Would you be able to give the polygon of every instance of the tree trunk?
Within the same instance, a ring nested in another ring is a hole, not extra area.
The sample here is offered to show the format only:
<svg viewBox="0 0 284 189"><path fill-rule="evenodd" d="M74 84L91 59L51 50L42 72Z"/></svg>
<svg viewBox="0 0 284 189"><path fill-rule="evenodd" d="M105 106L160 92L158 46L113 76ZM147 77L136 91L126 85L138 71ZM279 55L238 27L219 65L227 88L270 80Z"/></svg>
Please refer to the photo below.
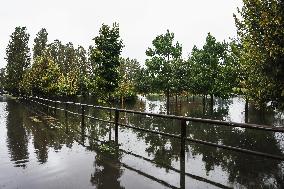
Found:
<svg viewBox="0 0 284 189"><path fill-rule="evenodd" d="M214 98L213 94L210 94L210 104L212 108L214 104Z"/></svg>
<svg viewBox="0 0 284 189"><path fill-rule="evenodd" d="M246 97L245 102L245 123L248 123L248 100Z"/></svg>
<svg viewBox="0 0 284 189"><path fill-rule="evenodd" d="M178 102L178 98L177 93L175 97L176 97L176 106Z"/></svg>
<svg viewBox="0 0 284 189"><path fill-rule="evenodd" d="M211 116L213 113L214 99L214 98L213 94L210 94L210 110Z"/></svg>
<svg viewBox="0 0 284 189"><path fill-rule="evenodd" d="M205 114L205 104L206 106L205 101L205 95L203 95L203 114Z"/></svg>
<svg viewBox="0 0 284 189"><path fill-rule="evenodd" d="M166 104L167 114L169 114L169 89L167 89L166 94L166 102L167 100Z"/></svg>
<svg viewBox="0 0 284 189"><path fill-rule="evenodd" d="M186 98L188 103L189 100L188 95L189 95L188 92Z"/></svg>

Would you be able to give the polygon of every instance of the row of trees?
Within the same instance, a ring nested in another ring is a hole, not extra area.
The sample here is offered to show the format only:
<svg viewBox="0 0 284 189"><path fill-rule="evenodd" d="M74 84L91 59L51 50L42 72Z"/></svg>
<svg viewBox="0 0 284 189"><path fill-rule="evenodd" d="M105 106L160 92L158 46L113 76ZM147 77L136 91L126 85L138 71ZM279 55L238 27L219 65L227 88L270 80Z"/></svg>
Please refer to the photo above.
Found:
<svg viewBox="0 0 284 189"><path fill-rule="evenodd" d="M229 42L219 42L209 32L202 49L194 46L190 55L185 61L182 57L182 47L179 42L175 42L174 34L168 31L164 34L158 36L152 41L153 46L146 50L147 58L143 67L135 60L121 58L120 56L123 46L119 33L119 27L116 23L112 26L102 25L98 36L94 38L95 45L86 50L81 46L75 48L72 43L63 44L58 40L48 44L48 32L43 28L34 40L33 55L32 61L28 45L29 37L25 27L17 27L11 37L10 42L6 50L7 58L7 64L5 72L1 70L0 78L5 78L5 82L0 83L10 92L16 94L23 93L39 95L54 95L65 96L93 94L101 98L124 97L135 96L136 93L165 93L168 103L170 95L192 94L196 95L213 96L225 98L233 94L244 94L247 100L251 99L261 104L271 101L280 103L284 101L284 57L284 31L283 2L278 0L244 0L244 6L238 12L241 18L234 15L238 32L238 38Z"/></svg>
<svg viewBox="0 0 284 189"><path fill-rule="evenodd" d="M138 87L140 91L145 93L154 92L164 92L167 98L167 103L171 94L179 95L186 94L203 95L205 96L210 95L212 100L214 96L226 98L233 94L233 88L237 86L238 76L239 76L238 63L235 58L232 48L234 43L230 44L223 42L218 42L209 32L204 45L200 50L195 46L194 46L191 54L187 60L182 60L182 48L179 42L174 42L174 34L167 31L166 34L157 36L153 41L153 47L146 50L146 55L149 57L146 61L146 68L141 70L142 74L140 80L141 82Z"/></svg>
<svg viewBox="0 0 284 189"><path fill-rule="evenodd" d="M204 45L201 49L194 47L188 60L181 60L181 45L178 43L174 43L174 34L167 31L167 33L156 37L153 42L153 48L149 48L145 53L150 57L146 61L146 68L143 75L149 76L149 80L141 79L144 85L140 86L142 91L149 92L148 89L163 91L168 98L170 93L174 93L179 94L183 92L188 92L194 94L210 95L212 100L212 96L227 97L233 94L243 94L247 100L256 102L260 107L266 103L271 101L274 105L283 107L284 101L284 2L281 0L243 0L243 7L238 10L238 15L234 15L236 25L238 33L238 37L229 43L223 42L218 42L209 32Z"/></svg>
<svg viewBox="0 0 284 189"><path fill-rule="evenodd" d="M140 68L139 63L135 60L121 58L120 55L123 45L119 35L119 26L115 23L113 27L102 25L98 36L94 38L95 45L86 50L81 46L75 47L71 42L64 44L58 40L48 44L48 34L45 28L40 30L34 40L33 51L33 57L31 60L31 54L28 46L29 36L25 27L16 27L15 31L11 34L11 39L6 50L7 58L7 65L5 70L1 70L1 76L3 83L3 87L9 92L16 95L20 94L28 94L44 96L64 96L85 95L92 94L98 96L103 99L107 98L124 96L129 97L135 95L133 84L134 75Z"/></svg>

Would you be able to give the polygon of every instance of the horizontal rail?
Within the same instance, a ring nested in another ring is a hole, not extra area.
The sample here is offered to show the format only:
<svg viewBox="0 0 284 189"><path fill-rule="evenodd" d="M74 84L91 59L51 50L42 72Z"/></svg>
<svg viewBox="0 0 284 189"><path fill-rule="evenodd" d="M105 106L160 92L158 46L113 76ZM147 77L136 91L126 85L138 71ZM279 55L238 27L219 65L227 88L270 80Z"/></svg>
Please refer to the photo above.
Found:
<svg viewBox="0 0 284 189"><path fill-rule="evenodd" d="M175 189L179 189L181 188L172 185L164 181L153 176L139 170L131 167L121 162L120 164L124 167L137 173L145 177L155 181L169 188Z"/></svg>
<svg viewBox="0 0 284 189"><path fill-rule="evenodd" d="M159 165L166 169L168 169L177 173L181 174L183 173L179 170L175 168L170 165L150 159L126 150L119 148L118 149L118 150L124 153L135 157L156 165ZM232 189L232 188L205 178L200 176L195 175L187 172L184 172L185 175L196 180L200 181L225 189ZM145 176L148 178L164 185L171 188L178 188L172 185L171 185L164 181L156 178L145 173L141 176ZM107 141L103 141L92 137L90 135L82 134L82 132L78 130L73 128L68 128L70 129L85 137L90 138L88 139L94 140L100 143L101 144L108 144L108 142ZM73 140L84 147L85 147L89 150L93 149L94 148L90 146L86 146L85 144L78 140L74 136ZM86 117L97 120L107 122L114 123L114 122L102 120L91 116L86 116ZM129 165L124 164L122 165L126 168L130 168L131 171L132 169ZM47 106L46 104L40 103L36 101L30 100L33 102L35 102L41 105ZM67 112L72 114L73 112L67 110ZM46 115L43 111L39 113ZM132 170L138 173L136 169L132 168L134 169ZM61 122L56 122L61 125L62 125ZM48 107L54 108L56 107L49 106ZM126 125L120 124L122 125L126 127L128 126ZM142 171L138 170L140 174ZM134 129L136 127L130 127ZM58 128L61 129L63 128ZM151 130L146 130L149 131Z"/></svg>
<svg viewBox="0 0 284 189"><path fill-rule="evenodd" d="M177 173L181 173L181 171L175 168L170 165L169 165L152 160L148 158L146 158L140 155L122 149L118 149L121 151L126 154L132 155L133 156L137 158L143 159L145 161L155 164L160 165L167 169L168 169ZM232 189L232 188L219 183L213 181L190 173L185 172L184 174L187 176L200 181L205 182L212 185L216 186L220 188L227 189Z"/></svg>
<svg viewBox="0 0 284 189"><path fill-rule="evenodd" d="M82 106L86 106L96 108L98 109L113 110L113 111L118 110L119 112L123 112L136 114L149 116L156 117L171 119L184 120L193 122L206 123L220 125L232 127L237 127L251 129L261 130L284 133L284 126L278 127L271 126L267 125L263 125L246 123L241 123L224 121L209 119L198 118L181 116L171 115L160 114L144 112L131 110L114 108L101 106L92 105L79 103L73 102L68 102L58 101L37 97L27 97L29 98L33 98L50 102L62 104L72 104Z"/></svg>
<svg viewBox="0 0 284 189"><path fill-rule="evenodd" d="M266 153L250 150L236 147L219 144L214 143L206 141L204 141L196 139L189 138L185 138L187 141L201 144L206 145L212 146L228 150L240 152L248 154L255 155L278 160L284 160L284 156L273 155ZM150 130L142 128L136 127L118 122L117 124L128 128L132 128L133 129L151 133L179 139L181 139L181 136L173 135L174 134L165 133L157 131ZM116 124L115 123L114 121L110 121L104 120L87 115L85 115L77 113L62 109L54 107L48 106L49 107L59 109L57 110L67 111L67 112L72 114L84 116L88 118L97 120L110 123L112 124ZM30 101L43 105L47 106L48 105L32 100ZM119 111L120 109L111 108L114 110ZM83 106L85 106L85 104L80 104ZM173 116L176 117L181 117L179 116ZM156 115L160 115L162 114L158 114ZM133 113L132 110L131 113Z"/></svg>

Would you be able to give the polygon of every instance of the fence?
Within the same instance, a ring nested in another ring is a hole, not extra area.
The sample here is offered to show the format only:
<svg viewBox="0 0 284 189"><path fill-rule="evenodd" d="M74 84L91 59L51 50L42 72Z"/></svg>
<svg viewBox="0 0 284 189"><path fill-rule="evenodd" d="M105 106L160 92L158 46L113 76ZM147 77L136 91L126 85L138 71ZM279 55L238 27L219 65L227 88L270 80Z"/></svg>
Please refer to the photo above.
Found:
<svg viewBox="0 0 284 189"><path fill-rule="evenodd" d="M21 99L27 100L53 109L56 111L58 110L65 111L65 117L68 113L80 116L83 124L85 117L87 118L114 124L115 138L116 145L119 141L118 134L120 126L133 129L165 136L175 138L180 140L180 163L180 168L181 178L180 182L181 184L181 188L185 188L185 175L191 176L185 173L185 145L186 141L215 147L238 152L269 158L284 161L284 156L275 155L241 148L219 144L187 137L187 128L188 122L196 122L221 125L228 127L236 127L248 129L262 130L267 131L284 133L284 127L274 127L266 125L251 124L245 123L240 123L198 118L180 116L159 114L136 111L130 110L99 106L94 105L71 102L66 102L53 100L37 97L18 97ZM180 120L180 135L176 135L168 133L141 128L119 122L119 118L122 113L129 113L161 118L170 119ZM95 108L95 109L113 111L114 113L114 120L105 120L101 119L85 114L86 107ZM81 113L72 112L67 108L71 104L77 106L81 109ZM228 188L212 181L207 181L212 184L213 184L222 188ZM63 109L58 107L59 104L64 105Z"/></svg>

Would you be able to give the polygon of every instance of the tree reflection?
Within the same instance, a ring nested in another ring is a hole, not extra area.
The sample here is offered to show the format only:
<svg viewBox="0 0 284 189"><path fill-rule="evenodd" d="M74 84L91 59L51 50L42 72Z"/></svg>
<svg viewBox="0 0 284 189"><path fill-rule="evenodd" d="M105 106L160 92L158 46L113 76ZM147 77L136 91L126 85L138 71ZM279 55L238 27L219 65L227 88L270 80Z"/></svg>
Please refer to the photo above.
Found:
<svg viewBox="0 0 284 189"><path fill-rule="evenodd" d="M7 119L7 146L9 150L11 157L11 161L14 161L16 167L26 167L27 162L29 161L28 144L28 137L25 129L23 125L23 113L22 108L19 108L19 104L17 102L13 101L7 101L7 110L8 114Z"/></svg>
<svg viewBox="0 0 284 189"><path fill-rule="evenodd" d="M122 154L118 151L118 147L113 143L107 143L109 144L100 145L96 145L96 155L94 164L95 170L93 174L91 174L91 178L90 181L92 185L99 189L107 189L111 188L116 189L121 189L125 188L120 185L120 180L119 180L123 172L121 168L121 164L120 163Z"/></svg>
<svg viewBox="0 0 284 189"><path fill-rule="evenodd" d="M31 134L33 141L35 152L38 162L42 163L46 163L48 159L48 151L51 147L56 151L62 150L61 149L64 144L71 149L75 137L74 133L66 134L64 129L62 125L56 122L55 118L39 113L41 112L32 112L37 110L37 105L31 109L21 108L23 113L23 117L24 127L27 132Z"/></svg>
<svg viewBox="0 0 284 189"><path fill-rule="evenodd" d="M233 183L238 183L249 188L283 188L283 169L281 172L280 163L281 162L273 160L251 155L229 151L203 145L192 144L191 147L193 155L202 155L202 159L205 164L207 174L217 166L221 166L229 175L229 181ZM279 141L276 140L273 132L259 131L255 130L234 128L226 126L210 125L206 124L194 123L188 128L192 138L208 141L215 143L238 147L246 149L268 153L276 155L283 155L279 146Z"/></svg>
<svg viewBox="0 0 284 189"><path fill-rule="evenodd" d="M229 182L239 184L249 188L283 188L284 179L283 174L284 170L279 161L267 159L261 157L234 152L204 145L191 143L190 145L193 156L202 155L202 160L204 163L207 174L218 166L228 173L228 178ZM275 138L275 134L272 132L259 131L255 130L234 128L226 126L222 126L197 123L193 123L188 126L188 135L192 138L211 142L231 146L283 156L279 145L279 141ZM150 156L154 156L154 161L163 163L169 165L180 157L180 141L175 139L135 130L138 137L143 139L147 145L146 150ZM177 114L198 117L211 118L221 120L225 119L228 115L229 109L229 105L233 102L230 100L223 101L217 99L213 108L208 106L205 107L205 115L203 112L202 103L196 104L198 100L193 103L189 103L181 106L187 106L187 108L179 108L180 112L174 112ZM180 125L179 121L173 121L165 119L130 114L128 117L132 125L146 129L153 130L176 135L180 135ZM273 124L273 119L274 115L268 112L258 111L254 109L250 109L250 122L254 122L264 124Z"/></svg>

